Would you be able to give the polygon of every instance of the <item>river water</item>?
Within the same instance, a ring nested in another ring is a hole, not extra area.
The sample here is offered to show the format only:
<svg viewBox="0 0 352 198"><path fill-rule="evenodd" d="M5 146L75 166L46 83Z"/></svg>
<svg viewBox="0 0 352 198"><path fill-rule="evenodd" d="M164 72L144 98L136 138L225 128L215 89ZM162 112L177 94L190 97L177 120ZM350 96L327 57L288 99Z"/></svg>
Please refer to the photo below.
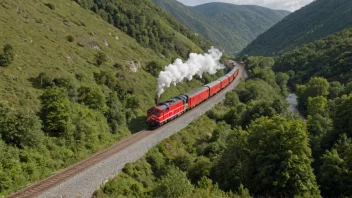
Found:
<svg viewBox="0 0 352 198"><path fill-rule="evenodd" d="M299 114L299 115L301 118L302 119L306 120L306 118L301 114L297 108L298 103L297 100L297 95L293 93L291 93L286 99L286 100L290 105L288 109L289 109L289 111L293 114L291 115L295 114Z"/></svg>

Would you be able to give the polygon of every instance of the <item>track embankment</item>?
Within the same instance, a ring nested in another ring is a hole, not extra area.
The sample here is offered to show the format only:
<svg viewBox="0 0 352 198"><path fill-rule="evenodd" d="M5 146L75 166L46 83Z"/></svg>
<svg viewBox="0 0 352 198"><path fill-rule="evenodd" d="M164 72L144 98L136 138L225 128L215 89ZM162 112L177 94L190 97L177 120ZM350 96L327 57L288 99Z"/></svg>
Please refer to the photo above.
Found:
<svg viewBox="0 0 352 198"><path fill-rule="evenodd" d="M213 97L187 113L171 122L155 130L143 130L124 139L107 149L99 152L84 160L52 175L45 179L31 185L9 196L9 198L27 198L38 197L42 198L83 197L91 197L92 193L109 179L119 173L126 163L133 162L140 158L160 142L184 128L191 122L219 103L223 101L227 92L235 88L239 83L241 78L248 78L243 66L240 66L239 77L231 84L219 93Z"/></svg>

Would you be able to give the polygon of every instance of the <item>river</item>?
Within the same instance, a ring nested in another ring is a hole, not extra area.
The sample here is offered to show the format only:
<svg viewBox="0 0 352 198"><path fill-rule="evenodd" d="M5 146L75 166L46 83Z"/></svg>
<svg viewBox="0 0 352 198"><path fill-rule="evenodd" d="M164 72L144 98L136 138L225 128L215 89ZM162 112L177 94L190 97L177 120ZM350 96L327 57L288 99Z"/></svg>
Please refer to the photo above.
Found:
<svg viewBox="0 0 352 198"><path fill-rule="evenodd" d="M286 99L286 100L290 105L288 109L289 109L289 111L293 114L291 115L295 114L299 114L299 115L301 118L302 119L306 120L306 118L301 114L297 108L298 103L297 100L297 95L293 93L291 93Z"/></svg>

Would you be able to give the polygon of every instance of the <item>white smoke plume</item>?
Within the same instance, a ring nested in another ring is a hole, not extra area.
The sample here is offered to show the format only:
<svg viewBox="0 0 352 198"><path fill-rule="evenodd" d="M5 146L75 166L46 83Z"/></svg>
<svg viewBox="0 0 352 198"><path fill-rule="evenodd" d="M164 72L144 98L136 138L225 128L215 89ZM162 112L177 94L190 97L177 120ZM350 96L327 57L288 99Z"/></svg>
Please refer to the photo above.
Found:
<svg viewBox="0 0 352 198"><path fill-rule="evenodd" d="M219 61L222 56L222 52L218 49L214 47L210 47L212 48L208 50L208 52L203 55L195 53L190 53L189 58L185 63L180 59L176 59L173 64L166 66L164 71L161 71L158 78L157 91L158 99L161 95L165 90L165 89L170 87L171 83L175 85L181 82L185 79L192 80L195 75L197 75L202 78L203 73L207 73L211 75L215 74L219 69L225 68Z"/></svg>

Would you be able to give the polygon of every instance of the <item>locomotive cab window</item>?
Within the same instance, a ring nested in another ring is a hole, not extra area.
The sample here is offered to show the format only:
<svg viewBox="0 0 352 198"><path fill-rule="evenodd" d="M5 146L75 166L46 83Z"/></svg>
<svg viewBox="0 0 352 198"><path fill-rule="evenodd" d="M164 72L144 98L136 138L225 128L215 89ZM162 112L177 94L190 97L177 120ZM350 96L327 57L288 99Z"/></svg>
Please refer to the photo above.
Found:
<svg viewBox="0 0 352 198"><path fill-rule="evenodd" d="M147 114L152 114L153 110L151 109L150 108L147 112Z"/></svg>
<svg viewBox="0 0 352 198"><path fill-rule="evenodd" d="M160 111L158 110L154 110L154 114L160 114Z"/></svg>

